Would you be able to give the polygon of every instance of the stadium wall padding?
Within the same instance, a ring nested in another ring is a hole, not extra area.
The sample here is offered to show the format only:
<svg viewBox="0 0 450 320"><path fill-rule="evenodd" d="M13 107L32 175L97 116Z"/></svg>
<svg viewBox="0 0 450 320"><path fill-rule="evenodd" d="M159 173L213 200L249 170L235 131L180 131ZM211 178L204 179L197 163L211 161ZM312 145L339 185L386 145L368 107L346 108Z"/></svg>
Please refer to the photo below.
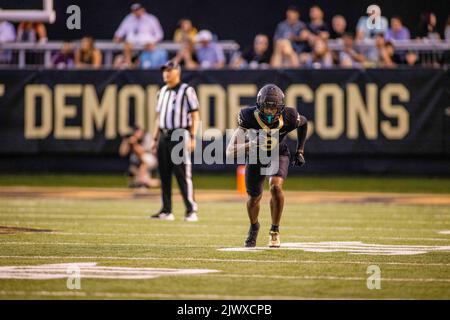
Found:
<svg viewBox="0 0 450 320"><path fill-rule="evenodd" d="M228 128L235 128L237 112L242 106L253 105L258 88L267 83L277 83L286 93L286 102L309 119L309 137L306 148L308 163L301 171L308 173L381 173L449 175L450 128L449 123L449 71L440 69L361 69L305 70L192 71L183 73L183 79L195 87L200 101L204 132L210 137L222 137ZM155 114L156 93L162 84L161 73L156 70L84 70L0 70L0 171L120 171L126 167L126 160L118 158L117 152L121 136L128 134L132 125L137 124L151 130ZM231 170L234 166L218 165L195 165L198 170L213 171ZM295 147L295 135L287 141L291 149ZM212 142L205 138L203 147Z"/></svg>

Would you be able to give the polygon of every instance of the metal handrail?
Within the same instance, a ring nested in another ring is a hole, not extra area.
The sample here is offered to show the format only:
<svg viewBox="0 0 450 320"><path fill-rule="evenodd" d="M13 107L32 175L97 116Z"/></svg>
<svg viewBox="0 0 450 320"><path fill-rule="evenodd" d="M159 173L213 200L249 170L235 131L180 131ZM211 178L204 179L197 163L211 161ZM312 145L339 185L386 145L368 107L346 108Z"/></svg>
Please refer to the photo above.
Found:
<svg viewBox="0 0 450 320"><path fill-rule="evenodd" d="M44 64L47 68L51 66L51 52L60 50L64 42L62 41L49 41L47 42L39 42L35 43L25 42L14 42L0 43L0 50L14 50L18 51L18 64L19 68L23 68L26 66L25 55L27 51L40 52L44 52ZM123 50L123 43L118 43L107 40L95 40L95 47L104 53L104 66L111 66L113 62L113 58L114 53L119 52ZM219 47L221 47L224 52L231 55L240 49L239 44L232 40L225 40L216 42ZM157 46L170 52L176 52L181 48L181 44L169 41L159 42ZM133 46L133 50L143 50L145 45L137 44ZM78 47L81 41L73 41L74 46Z"/></svg>
<svg viewBox="0 0 450 320"><path fill-rule="evenodd" d="M417 51L446 51L450 50L450 41L440 40L417 39L415 40L393 40L392 43L397 51L403 51L408 50ZM369 49L375 45L375 40L371 39L366 39L368 40L355 41L354 46L362 49ZM328 47L332 50L338 51L343 49L343 45L341 40L328 40Z"/></svg>

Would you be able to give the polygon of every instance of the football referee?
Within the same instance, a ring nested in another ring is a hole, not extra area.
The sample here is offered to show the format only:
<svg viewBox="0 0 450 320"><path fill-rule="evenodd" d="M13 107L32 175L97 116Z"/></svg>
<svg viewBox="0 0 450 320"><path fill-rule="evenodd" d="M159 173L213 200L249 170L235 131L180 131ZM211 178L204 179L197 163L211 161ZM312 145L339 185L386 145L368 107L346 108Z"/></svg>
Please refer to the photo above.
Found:
<svg viewBox="0 0 450 320"><path fill-rule="evenodd" d="M197 130L199 119L199 105L197 96L193 87L181 82L181 69L179 64L172 59L161 67L165 84L158 93L156 109L157 113L153 139L152 151L157 153L161 181L162 203L162 209L157 213L151 217L152 219L169 220L174 220L175 218L172 212L172 173L174 173L180 189L186 208L185 221L198 221L197 212L197 205L194 199L193 185L192 180L192 168L190 157L190 153L194 151L196 143L195 134ZM173 149L180 141L172 141L172 135L177 129L176 136L180 136L179 129L184 130L182 133L183 143L189 144L183 149L189 151L189 155L183 155L183 159L188 159L179 164L175 163L171 156Z"/></svg>

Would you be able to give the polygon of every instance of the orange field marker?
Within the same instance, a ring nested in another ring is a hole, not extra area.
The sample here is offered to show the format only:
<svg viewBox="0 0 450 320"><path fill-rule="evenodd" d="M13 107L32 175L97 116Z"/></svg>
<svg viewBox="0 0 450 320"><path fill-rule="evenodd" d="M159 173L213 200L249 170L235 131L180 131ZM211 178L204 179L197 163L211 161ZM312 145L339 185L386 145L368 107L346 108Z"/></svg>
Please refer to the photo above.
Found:
<svg viewBox="0 0 450 320"><path fill-rule="evenodd" d="M237 168L236 174L237 186L237 192L242 195L245 195L246 193L245 174L245 165L239 165Z"/></svg>

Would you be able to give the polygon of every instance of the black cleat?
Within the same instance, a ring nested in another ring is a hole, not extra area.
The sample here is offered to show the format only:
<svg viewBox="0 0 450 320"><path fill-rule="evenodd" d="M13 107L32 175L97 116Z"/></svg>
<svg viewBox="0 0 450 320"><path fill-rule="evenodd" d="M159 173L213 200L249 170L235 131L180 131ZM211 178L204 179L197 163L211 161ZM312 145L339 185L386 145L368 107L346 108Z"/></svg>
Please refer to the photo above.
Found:
<svg viewBox="0 0 450 320"><path fill-rule="evenodd" d="M256 247L257 236L258 236L260 224L259 225L259 221L257 224L257 228L256 229L252 229L252 227L250 227L247 238L245 241L245 247Z"/></svg>
<svg viewBox="0 0 450 320"><path fill-rule="evenodd" d="M149 217L152 219L163 220L171 221L175 220L175 218L173 214L171 213L161 211Z"/></svg>

